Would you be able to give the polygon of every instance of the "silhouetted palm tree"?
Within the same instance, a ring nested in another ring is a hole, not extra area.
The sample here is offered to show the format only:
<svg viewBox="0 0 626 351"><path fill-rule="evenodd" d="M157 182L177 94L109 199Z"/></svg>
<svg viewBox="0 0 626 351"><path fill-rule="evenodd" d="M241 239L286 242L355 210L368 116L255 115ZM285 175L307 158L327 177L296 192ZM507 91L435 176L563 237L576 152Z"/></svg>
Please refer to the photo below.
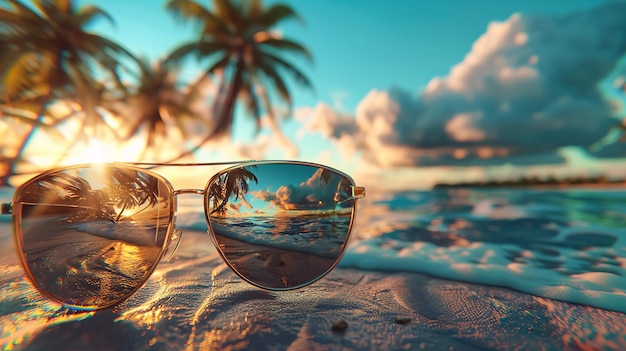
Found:
<svg viewBox="0 0 626 351"><path fill-rule="evenodd" d="M129 87L129 93L123 100L120 106L114 112L125 121L126 138L130 138L144 133L146 140L144 151L155 147L158 139L162 140L172 136L172 129L180 132L183 139L187 139L188 135L185 121L194 120L206 123L202 118L202 114L193 109L202 100L201 87L206 77L202 76L196 81L183 88L179 86L176 76L177 66L167 58L152 64L146 59L137 60L140 72L137 87Z"/></svg>
<svg viewBox="0 0 626 351"><path fill-rule="evenodd" d="M212 58L211 65L205 70L207 74L223 73L228 85L223 85L219 95L215 126L206 139L226 134L230 131L237 99L241 98L248 109L256 119L259 127L262 105L268 114L272 128L278 131L272 106L265 87L273 88L291 109L292 101L290 93L283 77L284 72L295 78L296 82L311 88L311 82L298 68L280 56L281 51L296 54L311 59L309 51L302 45L270 30L282 21L298 17L293 8L278 3L264 8L260 0L239 1L221 0L213 0L213 9L209 9L192 0L170 0L166 7L177 16L197 22L201 27L201 32L198 40L181 46L173 54L173 59L181 59L190 55L196 55L200 58Z"/></svg>
<svg viewBox="0 0 626 351"><path fill-rule="evenodd" d="M2 84L0 105L25 109L36 116L28 132L24 134L23 140L15 153L7 158L11 165L18 161L37 125L43 121L55 101L64 100L71 100L80 105L87 125L94 127L105 123L100 114L96 113L96 108L101 89L123 89L117 70L123 57L133 58L128 51L113 41L87 31L86 27L99 18L113 19L105 12L94 5L76 8L72 0L32 0L34 7L30 7L17 0L6 0L7 6L0 6L0 77ZM104 87L98 80L106 76L110 77L109 86ZM9 177L13 167L9 167L9 174L0 174L0 178Z"/></svg>
<svg viewBox="0 0 626 351"><path fill-rule="evenodd" d="M109 184L103 190L107 195L111 202L116 203L116 207L122 207L117 210L115 214L111 213L112 220L119 221L122 217L124 210L130 207L138 207L147 203L151 205L158 203L159 183L158 179L143 172L130 169L113 167L109 169L110 173Z"/></svg>
<svg viewBox="0 0 626 351"><path fill-rule="evenodd" d="M27 187L22 194L22 201L42 204L42 208L52 211L67 212L69 216L68 220L72 222L108 219L112 221L118 221L122 219L123 214L126 209L146 205L154 205L158 203L159 185L158 179L140 171L119 167L112 167L103 169L102 174L105 185L100 189L93 189L88 179L62 172L55 173L41 179ZM54 204L60 206L45 206L44 204Z"/></svg>
<svg viewBox="0 0 626 351"><path fill-rule="evenodd" d="M258 179L254 174L245 167L240 167L227 172L218 177L209 187L209 199L213 201L213 208L209 214L217 213L221 215L225 213L227 205L231 197L238 199L243 198L249 189L249 182L252 181L258 184Z"/></svg>

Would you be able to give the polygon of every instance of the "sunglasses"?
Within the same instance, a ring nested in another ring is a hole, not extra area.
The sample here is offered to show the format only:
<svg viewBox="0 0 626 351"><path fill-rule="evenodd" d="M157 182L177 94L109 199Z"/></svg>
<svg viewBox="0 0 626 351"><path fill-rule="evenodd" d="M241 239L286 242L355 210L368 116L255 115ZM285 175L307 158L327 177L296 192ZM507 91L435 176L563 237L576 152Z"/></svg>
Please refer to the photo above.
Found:
<svg viewBox="0 0 626 351"><path fill-rule="evenodd" d="M182 233L175 225L176 197L181 194L203 194L204 211L210 237L225 263L242 279L260 288L277 291L301 288L322 278L336 266L346 249L355 216L356 200L365 196L365 188L356 186L351 177L335 169L319 164L290 161L253 161L238 163L175 164L121 163L79 165L54 169L36 176L16 189L12 203L2 204L2 214L12 214L13 233L21 263L28 278L41 294L54 301L73 308L95 310L114 306L126 300L146 282L168 249L174 254ZM157 167L212 166L231 165L211 177L204 189L174 189L168 180L150 169Z"/></svg>

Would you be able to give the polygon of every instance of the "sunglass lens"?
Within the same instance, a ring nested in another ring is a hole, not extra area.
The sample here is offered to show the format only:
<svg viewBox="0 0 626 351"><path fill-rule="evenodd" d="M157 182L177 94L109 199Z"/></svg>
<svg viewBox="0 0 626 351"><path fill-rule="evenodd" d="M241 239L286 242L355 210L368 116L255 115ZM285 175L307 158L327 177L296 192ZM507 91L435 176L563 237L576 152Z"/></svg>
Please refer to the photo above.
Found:
<svg viewBox="0 0 626 351"><path fill-rule="evenodd" d="M206 214L218 249L229 265L244 279L258 286L269 289L282 290L297 288L312 283L330 271L342 254L346 245L353 217L354 203L352 196L353 181L346 176L329 168L307 164L264 163L229 169L217 175L206 186Z"/></svg>
<svg viewBox="0 0 626 351"><path fill-rule="evenodd" d="M18 191L16 199L16 237L23 263L31 280L42 293L61 303L83 308L102 308L116 304L128 297L146 281L162 255L173 217L172 191L168 183L158 177L139 169L119 166L69 168L57 172L44 174L24 184Z"/></svg>

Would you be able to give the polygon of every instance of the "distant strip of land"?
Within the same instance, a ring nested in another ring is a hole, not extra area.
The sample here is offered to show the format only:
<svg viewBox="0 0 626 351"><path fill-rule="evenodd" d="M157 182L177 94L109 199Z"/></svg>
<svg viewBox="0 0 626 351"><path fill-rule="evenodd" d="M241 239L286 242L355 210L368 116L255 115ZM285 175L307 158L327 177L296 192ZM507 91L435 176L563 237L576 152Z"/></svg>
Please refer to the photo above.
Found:
<svg viewBox="0 0 626 351"><path fill-rule="evenodd" d="M477 187L544 187L611 187L626 186L626 178L608 178L604 176L592 177L574 177L558 178L550 176L548 177L523 177L515 179L510 179L490 180L470 182L442 183L437 183L433 188L454 188Z"/></svg>

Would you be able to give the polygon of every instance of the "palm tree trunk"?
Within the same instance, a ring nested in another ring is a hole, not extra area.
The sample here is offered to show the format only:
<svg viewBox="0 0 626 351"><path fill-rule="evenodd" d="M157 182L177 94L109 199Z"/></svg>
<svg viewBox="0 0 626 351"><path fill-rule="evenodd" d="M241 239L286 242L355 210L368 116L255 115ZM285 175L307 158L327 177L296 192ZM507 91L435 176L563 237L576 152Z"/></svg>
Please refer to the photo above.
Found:
<svg viewBox="0 0 626 351"><path fill-rule="evenodd" d="M229 132L234 116L234 111L236 102L243 85L243 79L244 63L243 56L239 55L236 64L234 76L226 96L224 103L220 112L218 115L218 124L208 136L215 137L223 135Z"/></svg>
<svg viewBox="0 0 626 351"><path fill-rule="evenodd" d="M48 84L48 89L42 99L37 115L36 122L31 127L22 140L18 149L14 156L6 160L7 167L5 174L0 174L0 185L8 185L9 178L17 174L16 168L21 159L21 158L33 135L37 130L37 125L43 121L44 116L48 103L51 103L53 92L53 86L52 81L55 81L58 77L58 73L53 73ZM62 56L60 52L55 55L56 68L62 67Z"/></svg>

